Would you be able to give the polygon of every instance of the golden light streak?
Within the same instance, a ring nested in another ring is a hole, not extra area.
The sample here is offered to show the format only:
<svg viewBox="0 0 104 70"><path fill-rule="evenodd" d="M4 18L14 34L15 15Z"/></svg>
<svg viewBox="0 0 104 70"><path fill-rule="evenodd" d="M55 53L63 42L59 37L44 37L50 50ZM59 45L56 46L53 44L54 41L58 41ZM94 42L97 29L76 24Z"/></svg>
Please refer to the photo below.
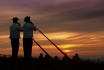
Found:
<svg viewBox="0 0 104 70"><path fill-rule="evenodd" d="M69 37L76 35L75 33L62 32L59 32L55 33L50 33L44 34L50 39L56 39L54 40L58 39L57 40L63 39L67 39ZM35 34L34 37L35 39L40 40L47 40L45 37L39 34Z"/></svg>
<svg viewBox="0 0 104 70"><path fill-rule="evenodd" d="M2 35L1 37L0 35L0 39L9 38L9 35Z"/></svg>
<svg viewBox="0 0 104 70"><path fill-rule="evenodd" d="M72 50L63 50L63 52L68 53L68 52L72 52Z"/></svg>
<svg viewBox="0 0 104 70"><path fill-rule="evenodd" d="M63 32L56 32L58 33L54 33L46 34L46 35L54 39L55 38L63 38L61 39L65 38L76 35L75 33Z"/></svg>
<svg viewBox="0 0 104 70"><path fill-rule="evenodd" d="M62 44L64 45L59 45L60 48L69 48L74 47L83 46L83 44Z"/></svg>

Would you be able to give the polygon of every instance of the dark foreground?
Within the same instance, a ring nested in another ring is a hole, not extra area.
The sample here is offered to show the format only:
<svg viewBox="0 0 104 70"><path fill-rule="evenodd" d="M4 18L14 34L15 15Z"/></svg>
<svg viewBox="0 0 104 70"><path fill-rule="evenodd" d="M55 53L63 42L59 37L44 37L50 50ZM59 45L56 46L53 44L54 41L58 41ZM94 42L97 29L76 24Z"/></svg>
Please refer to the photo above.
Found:
<svg viewBox="0 0 104 70"><path fill-rule="evenodd" d="M10 58L2 58L1 56L0 61L0 70L104 70L104 64L101 63L97 63L93 61L79 61L81 62L75 61L65 61L57 60L59 61L51 60L43 60L35 59L35 58L30 61L24 61L23 58L18 58L17 61L14 61Z"/></svg>

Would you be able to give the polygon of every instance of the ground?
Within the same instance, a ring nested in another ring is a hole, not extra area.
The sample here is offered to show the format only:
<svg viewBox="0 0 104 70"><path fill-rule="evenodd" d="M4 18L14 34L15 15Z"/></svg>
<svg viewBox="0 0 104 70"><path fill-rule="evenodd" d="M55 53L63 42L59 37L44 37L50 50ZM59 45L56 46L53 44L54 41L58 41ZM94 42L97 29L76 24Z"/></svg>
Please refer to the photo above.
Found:
<svg viewBox="0 0 104 70"><path fill-rule="evenodd" d="M18 58L18 59L13 61L11 58L7 58L1 57L0 60L0 70L104 70L104 64L102 63L100 63L92 61L68 61L56 60L58 61L54 60L41 60L34 58L30 61L26 61L22 58Z"/></svg>

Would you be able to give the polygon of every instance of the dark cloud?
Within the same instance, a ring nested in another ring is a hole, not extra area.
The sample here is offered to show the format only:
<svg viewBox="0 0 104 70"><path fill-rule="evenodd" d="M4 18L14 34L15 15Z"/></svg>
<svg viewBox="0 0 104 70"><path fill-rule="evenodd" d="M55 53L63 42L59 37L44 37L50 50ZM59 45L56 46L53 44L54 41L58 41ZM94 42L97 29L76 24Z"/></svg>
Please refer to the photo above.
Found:
<svg viewBox="0 0 104 70"><path fill-rule="evenodd" d="M46 1L42 2L38 1L34 0L36 1L22 2L18 1L16 4L15 1L11 2L5 2L3 1L1 5L3 5L2 8L4 7L3 11L4 10L5 12L5 9L16 10L16 11L25 12L20 14L18 13L16 13L16 16L21 16L22 14L22 18L19 19L22 19L20 22L23 24L25 22L23 22L23 18L28 14L33 15L31 16L33 21L36 25L41 30L45 33L49 33L62 32L73 32L82 33L80 32L86 33L103 32L104 30L104 25L103 21L104 23L103 17L104 19L104 9L102 8L98 9L98 7L96 8L95 9L96 5L95 7L96 2L92 5L87 6L86 2L82 1L76 2L68 2L57 4L54 3L56 2L50 2L52 1L44 2ZM13 17L10 13L10 16L7 12L6 14L2 12L1 12L2 14L0 16L2 23L0 23L1 28L0 29L2 35L5 34L9 34L9 32L8 28L10 24L11 23L12 23L11 19ZM36 15L41 17L35 19L32 17ZM10 18L8 18L9 16Z"/></svg>
<svg viewBox="0 0 104 70"><path fill-rule="evenodd" d="M100 46L98 47L94 46L88 47L90 46L85 46L81 47L72 47L68 49L73 50L77 52L81 52L86 51L90 52L91 50L91 52L98 51L98 50L103 51L104 50L104 46ZM80 49L80 50L79 51L79 49ZM81 50L83 51L80 51Z"/></svg>
<svg viewBox="0 0 104 70"><path fill-rule="evenodd" d="M69 20L69 22L66 18L65 20L63 19L58 18L55 20L42 20L38 22L37 20L37 22L33 21L37 24L35 25L38 26L40 30L42 30L44 32L78 32L76 33L80 32L78 33L82 32L85 33L100 32L104 31L104 22L102 18L101 19L97 18L90 19L86 19L82 20L84 19L78 20Z"/></svg>
<svg viewBox="0 0 104 70"><path fill-rule="evenodd" d="M88 13L84 15L83 14L83 18L87 18L100 17L104 17L104 10L95 10L97 11L93 11Z"/></svg>

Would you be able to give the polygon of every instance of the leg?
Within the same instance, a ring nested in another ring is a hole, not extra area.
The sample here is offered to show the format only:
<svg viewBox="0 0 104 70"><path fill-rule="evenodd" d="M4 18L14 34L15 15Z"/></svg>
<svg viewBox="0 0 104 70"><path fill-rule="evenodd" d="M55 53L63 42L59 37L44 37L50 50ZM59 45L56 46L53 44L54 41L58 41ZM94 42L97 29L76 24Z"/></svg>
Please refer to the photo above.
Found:
<svg viewBox="0 0 104 70"><path fill-rule="evenodd" d="M32 38L24 38L23 41L24 55L24 57L26 60L31 59L32 50L32 46L33 42L32 43Z"/></svg>
<svg viewBox="0 0 104 70"><path fill-rule="evenodd" d="M12 59L17 59L19 47L19 39L14 39L13 37L11 40L12 52Z"/></svg>
<svg viewBox="0 0 104 70"><path fill-rule="evenodd" d="M32 55L32 47L33 43L31 38L30 38L28 43L28 47L29 45L27 52L28 50L28 56L30 60L32 58L31 53Z"/></svg>

